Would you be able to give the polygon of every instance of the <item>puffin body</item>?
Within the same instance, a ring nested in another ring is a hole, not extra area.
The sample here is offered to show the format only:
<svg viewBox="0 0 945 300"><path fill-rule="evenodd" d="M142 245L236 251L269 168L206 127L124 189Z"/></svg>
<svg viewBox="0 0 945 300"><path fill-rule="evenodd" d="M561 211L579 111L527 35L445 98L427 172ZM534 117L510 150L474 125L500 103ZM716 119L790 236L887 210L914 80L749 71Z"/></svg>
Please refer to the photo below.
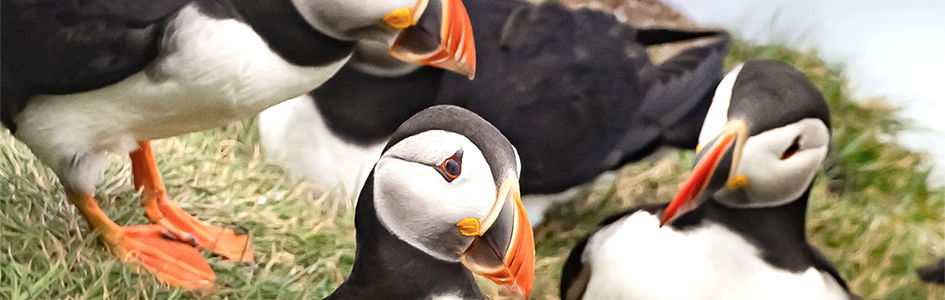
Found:
<svg viewBox="0 0 945 300"><path fill-rule="evenodd" d="M528 297L534 274L534 243L530 225L519 195L518 183L519 161L514 148L493 126L467 110L453 106L435 106L424 110L409 119L397 130L370 174L357 202L355 221L357 235L357 249L354 266L349 277L328 299L487 299L479 290L470 271L478 273L500 285L503 295L519 298Z"/></svg>
<svg viewBox="0 0 945 300"><path fill-rule="evenodd" d="M167 196L148 141L206 129L249 117L268 107L316 88L327 80L349 59L356 43L363 39L391 45L387 53L403 60L440 67L467 74L474 72L474 43L459 44L459 40L472 39L465 10L459 0L395 0L351 2L344 0L287 0L109 1L4 0L2 15L2 123L58 175L71 202L119 257L155 274L164 282L188 288L211 288L215 276L196 248L212 251L228 259L252 262L252 247L246 235L201 222L185 212ZM118 226L98 206L93 194L108 152L131 153L135 188L143 191L143 205L153 225Z"/></svg>
<svg viewBox="0 0 945 300"><path fill-rule="evenodd" d="M826 154L829 141L829 119L827 106L819 92L799 71L783 63L768 61L749 61L729 73L718 87L700 135L696 167L676 198L668 204L645 205L608 218L601 227L573 249L562 271L561 299L855 299L835 269L806 239L805 220L811 182Z"/></svg>
<svg viewBox="0 0 945 300"><path fill-rule="evenodd" d="M151 41L147 51L161 52L161 56L143 64L140 70L114 83L99 87L93 82L76 86L77 92L64 94L35 94L12 120L16 127L15 136L29 145L40 158L54 168L73 158L66 153L101 151L130 152L137 148L137 141L163 138L208 129L248 117L270 106L314 88L324 82L347 61L353 43L336 42L338 47L348 47L349 54L328 57L309 66L293 64L278 54L247 24L236 19L237 15L233 9L209 16L207 9L198 2L185 5L167 18L167 24L158 30L164 33ZM157 49L160 44L164 51Z"/></svg>
<svg viewBox="0 0 945 300"><path fill-rule="evenodd" d="M555 3L534 4L523 1L473 0L465 2L476 33L478 75L472 82L432 68L417 68L382 58L383 48L371 43L360 43L351 61L336 76L306 96L291 100L262 113L259 120L262 142L269 156L296 174L356 190L384 143L399 123L417 111L435 104L451 104L469 109L492 123L516 146L523 160L522 192L526 194L558 193L591 180L599 174L644 157L660 146L691 147L695 145L700 124L689 119L703 119L713 90L723 75L721 65L729 41L722 32L681 32L662 30L637 30L602 12L583 9L574 11ZM718 37L713 43L685 51L661 64L650 63L646 45L706 36ZM309 157L334 157L346 163L336 165L327 159L309 160ZM413 89L418 85L436 87L428 90ZM326 155L299 155L312 152Z"/></svg>

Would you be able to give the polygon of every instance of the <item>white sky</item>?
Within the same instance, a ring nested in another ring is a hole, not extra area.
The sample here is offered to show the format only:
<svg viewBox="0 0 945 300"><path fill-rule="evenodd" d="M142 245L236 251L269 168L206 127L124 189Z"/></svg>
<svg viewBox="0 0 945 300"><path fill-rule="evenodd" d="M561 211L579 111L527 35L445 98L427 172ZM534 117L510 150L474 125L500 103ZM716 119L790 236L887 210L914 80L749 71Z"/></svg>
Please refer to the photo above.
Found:
<svg viewBox="0 0 945 300"><path fill-rule="evenodd" d="M722 26L745 38L761 42L781 42L802 48L817 47L826 61L843 64L858 98L883 95L890 104L903 108L903 116L915 120L918 129L897 137L905 145L915 150L931 153L936 161L937 173L932 181L941 184L945 183L945 74L945 1L939 0L838 0L828 1L806 0L663 0L668 4L680 10L698 23Z"/></svg>

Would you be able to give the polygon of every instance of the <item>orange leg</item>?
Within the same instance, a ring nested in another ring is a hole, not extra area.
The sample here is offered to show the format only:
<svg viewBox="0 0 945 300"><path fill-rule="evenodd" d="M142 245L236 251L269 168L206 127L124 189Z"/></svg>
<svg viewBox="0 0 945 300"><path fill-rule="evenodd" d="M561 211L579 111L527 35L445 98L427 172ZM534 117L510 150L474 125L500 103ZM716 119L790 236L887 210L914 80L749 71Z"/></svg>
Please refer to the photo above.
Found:
<svg viewBox="0 0 945 300"><path fill-rule="evenodd" d="M153 273L162 281L174 286L178 286L190 289L204 289L209 290L212 286L216 276L205 259L198 250L189 245L165 238L167 230L159 225L117 226L99 207L93 195L68 191L69 200L75 205L93 230L98 231L110 249L123 261L135 267L137 271L144 271Z"/></svg>
<svg viewBox="0 0 945 300"><path fill-rule="evenodd" d="M147 217L152 221L167 228L178 240L215 253L227 259L238 261L253 262L253 253L248 234L239 234L230 229L226 229L202 222L184 211L173 201L167 198L164 184L158 169L148 141L139 142L139 149L131 153L135 188L142 191L143 205L146 209Z"/></svg>

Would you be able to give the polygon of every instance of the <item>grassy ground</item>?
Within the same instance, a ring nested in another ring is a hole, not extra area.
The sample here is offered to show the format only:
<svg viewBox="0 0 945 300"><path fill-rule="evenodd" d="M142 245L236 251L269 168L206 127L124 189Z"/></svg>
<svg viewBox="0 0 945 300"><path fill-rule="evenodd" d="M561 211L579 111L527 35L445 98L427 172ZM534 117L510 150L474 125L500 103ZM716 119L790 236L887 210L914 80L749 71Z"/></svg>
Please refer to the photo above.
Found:
<svg viewBox="0 0 945 300"><path fill-rule="evenodd" d="M836 67L826 65L813 53L799 53L779 46L759 46L737 43L730 56L729 66L752 57L784 60L802 68L824 92L834 112L834 145L823 172L816 182L808 215L810 240L837 266L854 291L868 299L945 299L945 289L920 283L914 273L915 268L945 253L945 191L931 189L925 184L928 173L922 157L888 141L908 125L896 119L893 110L876 102L854 103L846 97L845 82ZM192 213L217 224L244 228L253 235L258 266L246 267L211 257L211 264L218 274L217 285L210 298L322 298L332 291L349 271L354 257L353 212L351 201L336 196L332 189L287 178L279 168L263 162L252 121L210 131L154 142L155 150L171 195ZM0 134L0 299L85 299L90 298L139 299L192 298L195 294L161 285L148 275L138 275L107 253L66 200L55 176L32 156L28 150L5 133ZM690 166L692 154L674 151L661 158L626 167L589 185L586 192L570 203L553 209L546 223L536 228L538 263L534 299L556 299L560 267L571 246L605 216L637 203L668 201ZM97 191L103 207L120 224L145 224L138 197L132 190L127 156L114 156Z"/></svg>

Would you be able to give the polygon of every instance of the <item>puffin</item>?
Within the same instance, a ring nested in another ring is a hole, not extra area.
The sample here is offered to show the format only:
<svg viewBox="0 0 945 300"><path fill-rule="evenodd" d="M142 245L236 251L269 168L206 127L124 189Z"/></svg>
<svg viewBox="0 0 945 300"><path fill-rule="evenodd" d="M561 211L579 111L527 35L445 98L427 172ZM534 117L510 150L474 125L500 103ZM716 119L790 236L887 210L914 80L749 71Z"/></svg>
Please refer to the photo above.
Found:
<svg viewBox="0 0 945 300"><path fill-rule="evenodd" d="M722 66L730 41L726 33L719 31L685 31L633 28L605 12L586 9L571 10L553 1L537 4L519 0L465 0L476 35L478 76L472 81L438 69L411 65L388 58L384 45L369 41L359 43L352 59L337 75L310 93L263 111L258 120L261 142L267 156L297 177L312 179L354 196L396 127L419 110L441 103L465 107L494 124L518 149L523 161L522 192L527 196L525 202L536 224L552 201L568 200L568 190L593 180L596 176L640 159L665 146L690 149L696 145L699 128L710 103L712 92L724 74ZM706 37L709 43L684 51L659 64L651 62L646 46Z"/></svg>
<svg viewBox="0 0 945 300"><path fill-rule="evenodd" d="M192 289L212 288L215 276L198 247L235 261L253 262L252 247L246 234L202 222L184 211L167 194L148 141L216 127L252 116L270 106L308 92L323 83L350 59L357 41L370 40L389 45L387 53L405 61L439 67L472 76L475 70L475 53L471 27L461 0L269 0L194 0L114 1L2 0L2 109L1 122L59 177L68 199L113 252L121 259L171 285ZM112 221L98 205L94 195L108 153L131 153L135 188L142 192L142 204L152 225L121 226Z"/></svg>
<svg viewBox="0 0 945 300"><path fill-rule="evenodd" d="M821 93L799 70L785 63L766 60L752 60L735 67L718 86L700 133L694 168L676 196L669 203L638 206L604 220L599 229L577 244L564 264L560 285L561 299L855 299L842 278L821 253L806 241L805 219L812 182L828 151L830 140L830 123L828 107Z"/></svg>
<svg viewBox="0 0 945 300"><path fill-rule="evenodd" d="M519 184L520 161L516 150L497 129L473 112L456 106L440 105L425 109L411 117L398 128L384 148L361 191L356 206L355 222L357 246L354 264L350 275L327 299L487 299L478 288L472 272L497 283L500 295L525 300L530 293L534 274L535 254L533 233L520 197Z"/></svg>

